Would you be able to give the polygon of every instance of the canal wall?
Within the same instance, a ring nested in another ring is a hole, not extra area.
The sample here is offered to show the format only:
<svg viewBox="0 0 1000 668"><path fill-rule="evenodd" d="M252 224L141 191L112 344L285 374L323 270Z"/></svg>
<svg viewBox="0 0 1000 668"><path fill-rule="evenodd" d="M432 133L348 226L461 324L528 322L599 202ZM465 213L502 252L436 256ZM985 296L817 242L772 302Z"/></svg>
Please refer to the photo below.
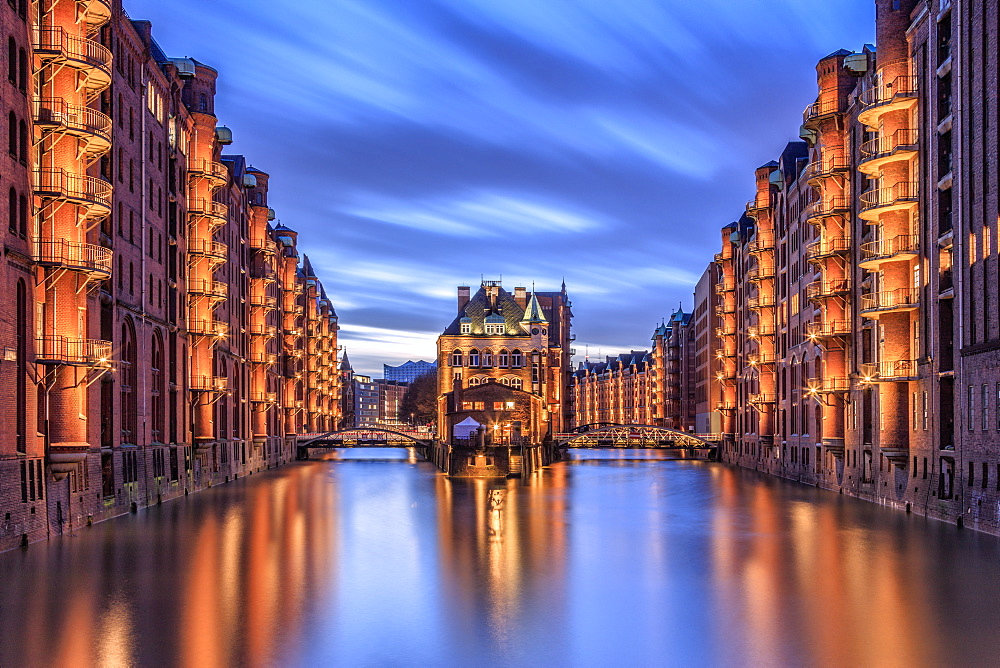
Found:
<svg viewBox="0 0 1000 668"><path fill-rule="evenodd" d="M872 457L870 450L847 449L839 456L817 444L779 443L775 445L762 444L758 441L737 439L725 441L719 450L721 462L827 490L887 507L1000 536L1000 504L987 488L971 486L962 474L966 470L959 461L951 475L942 475L940 465L915 458L904 465L886 460L880 461ZM943 451L942 458L954 456L953 451Z"/></svg>
<svg viewBox="0 0 1000 668"><path fill-rule="evenodd" d="M8 504L0 518L0 552L76 531L89 525L119 516L289 463L295 459L296 437L254 441L236 440L216 442L197 449L183 445L141 448L124 448L113 460L100 450L90 451L80 468L81 474L71 474L57 481L43 470L37 474L21 475L22 462L17 460L0 460L0 498L21 500L20 504ZM113 476L102 476L102 468L110 465L116 468ZM105 487L101 479L114 479L113 485Z"/></svg>

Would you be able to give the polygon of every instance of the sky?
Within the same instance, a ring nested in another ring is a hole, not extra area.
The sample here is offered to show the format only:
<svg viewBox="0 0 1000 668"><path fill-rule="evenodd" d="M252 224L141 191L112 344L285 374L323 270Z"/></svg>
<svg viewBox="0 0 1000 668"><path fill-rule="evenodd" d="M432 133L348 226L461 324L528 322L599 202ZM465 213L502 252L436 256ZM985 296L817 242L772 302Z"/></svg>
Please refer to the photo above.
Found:
<svg viewBox="0 0 1000 668"><path fill-rule="evenodd" d="M816 60L840 48L855 50L874 40L873 0L296 0L124 0L130 17L153 21L153 36L170 57L193 57L219 70L215 113L236 139L227 152L245 154L253 166L271 174L269 200L280 222L298 231L300 251L309 256L340 316L340 338L356 371L381 376L382 364L434 358L436 337L456 316L456 287L502 278L504 286L557 290L564 278L573 305L577 360L648 347L654 326L680 306L690 311L694 285L720 247L719 229L738 217L753 192L753 169L777 156L788 141L796 140L803 108L816 97Z"/></svg>

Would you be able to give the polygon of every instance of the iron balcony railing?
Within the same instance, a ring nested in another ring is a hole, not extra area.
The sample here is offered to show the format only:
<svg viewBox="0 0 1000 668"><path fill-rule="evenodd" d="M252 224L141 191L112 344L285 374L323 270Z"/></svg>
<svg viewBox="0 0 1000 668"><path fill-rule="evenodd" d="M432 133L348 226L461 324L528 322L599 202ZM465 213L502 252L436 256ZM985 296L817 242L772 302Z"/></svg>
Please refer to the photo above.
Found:
<svg viewBox="0 0 1000 668"><path fill-rule="evenodd" d="M807 392L811 394L821 394L845 392L849 391L850 387L850 379L843 377L825 377L823 378L812 378L807 381Z"/></svg>
<svg viewBox="0 0 1000 668"><path fill-rule="evenodd" d="M869 211L881 208L885 208L916 201L919 196L919 182L900 182L890 186L872 189L861 194L860 199L862 211Z"/></svg>
<svg viewBox="0 0 1000 668"><path fill-rule="evenodd" d="M192 373L189 379L189 388L193 391L225 391L228 386L228 378L223 376L215 376L207 374L200 374Z"/></svg>
<svg viewBox="0 0 1000 668"><path fill-rule="evenodd" d="M39 264L86 272L99 279L111 277L112 272L112 264L113 250L92 244L67 241L63 239L36 241L34 247L34 260Z"/></svg>
<svg viewBox="0 0 1000 668"><path fill-rule="evenodd" d="M842 97L838 89L832 88L821 91L818 99L814 102L806 107L803 113L803 123L807 125L826 116L843 113L846 111L846 98Z"/></svg>
<svg viewBox="0 0 1000 668"><path fill-rule="evenodd" d="M224 338L228 333L228 323L218 321L205 317L189 318L187 330L190 334L197 335Z"/></svg>
<svg viewBox="0 0 1000 668"><path fill-rule="evenodd" d="M849 279L835 279L831 280L818 280L811 283L806 286L807 299L817 299L842 295L850 291L850 283Z"/></svg>
<svg viewBox="0 0 1000 668"><path fill-rule="evenodd" d="M221 242L197 238L189 238L187 248L189 253L193 255L205 257L222 262L226 261L228 257L228 246Z"/></svg>
<svg viewBox="0 0 1000 668"><path fill-rule="evenodd" d="M187 281L188 294L209 296L223 299L227 297L228 291L228 285L224 282L198 278L192 278Z"/></svg>
<svg viewBox="0 0 1000 668"><path fill-rule="evenodd" d="M917 364L915 360L905 359L901 360L883 361L862 364L862 373L864 380L869 382L909 380L917 377Z"/></svg>
<svg viewBox="0 0 1000 668"><path fill-rule="evenodd" d="M778 359L777 355L773 353L758 353L749 354L747 357L747 361L750 366L759 366L772 365L777 363Z"/></svg>
<svg viewBox="0 0 1000 668"><path fill-rule="evenodd" d="M861 258L862 262L886 259L901 255L915 255L919 249L919 235L899 235L892 238L863 243L861 247Z"/></svg>
<svg viewBox="0 0 1000 668"><path fill-rule="evenodd" d="M225 165L215 161L203 159L193 159L188 162L188 173L194 176L208 178L218 183L224 184L228 182L229 172Z"/></svg>
<svg viewBox="0 0 1000 668"><path fill-rule="evenodd" d="M762 237L755 237L754 239L750 240L747 246L747 251L752 254L760 254L774 251L774 238L767 236Z"/></svg>
<svg viewBox="0 0 1000 668"><path fill-rule="evenodd" d="M841 214L846 213L850 211L850 198L843 196L832 196L830 197L822 197L811 204L806 209L806 217L810 219Z"/></svg>
<svg viewBox="0 0 1000 668"><path fill-rule="evenodd" d="M104 150L112 144L112 119L104 113L88 107L76 104L68 103L65 99L57 97L42 97L35 100L33 106L33 111L35 123L46 128L57 128L77 136L87 136L97 140Z"/></svg>
<svg viewBox="0 0 1000 668"><path fill-rule="evenodd" d="M59 335L51 335L38 338L36 344L36 361L45 364L55 364L81 366L111 366L112 346L110 341L73 338Z"/></svg>
<svg viewBox="0 0 1000 668"><path fill-rule="evenodd" d="M747 336L751 338L758 338L762 336L771 336L775 334L776 330L775 325L767 324L762 325L754 325L747 327Z"/></svg>
<svg viewBox="0 0 1000 668"><path fill-rule="evenodd" d="M273 404L277 402L277 392L252 392L250 397L251 403Z"/></svg>
<svg viewBox="0 0 1000 668"><path fill-rule="evenodd" d="M880 137L864 142L860 148L862 158L868 160L876 159L890 155L900 150L916 151L918 142L918 129L902 128L889 135Z"/></svg>
<svg viewBox="0 0 1000 668"><path fill-rule="evenodd" d="M33 49L43 58L55 56L63 58L78 69L81 67L94 68L110 80L111 70L113 59L112 52L97 41L67 33L62 27L46 27L33 30Z"/></svg>
<svg viewBox="0 0 1000 668"><path fill-rule="evenodd" d="M897 289L865 294L861 295L861 311L907 310L918 307L919 302L919 291L914 288L899 288Z"/></svg>
<svg viewBox="0 0 1000 668"><path fill-rule="evenodd" d="M905 75L898 76L890 82L875 86L863 91L859 99L862 106L866 109L888 104L902 97L911 98L917 95L917 77Z"/></svg>
<svg viewBox="0 0 1000 668"><path fill-rule="evenodd" d="M851 332L850 322L847 320L841 320L833 319L820 322L812 322L807 324L806 328L807 338L814 339L821 339L849 335Z"/></svg>
<svg viewBox="0 0 1000 668"><path fill-rule="evenodd" d="M775 404L777 400L776 394L762 393L749 395L748 399L750 404Z"/></svg>
<svg viewBox="0 0 1000 668"><path fill-rule="evenodd" d="M195 198L187 200L189 215L196 217L205 217L211 219L212 224L218 225L224 223L228 218L228 206L222 203L202 198Z"/></svg>
<svg viewBox="0 0 1000 668"><path fill-rule="evenodd" d="M277 335L277 330L276 326L259 323L251 323L249 327L249 334L256 336L273 337Z"/></svg>
<svg viewBox="0 0 1000 668"><path fill-rule="evenodd" d="M750 309L755 309L772 308L776 306L776 302L774 297L770 295L760 295L762 296L752 297L747 300L747 304Z"/></svg>
<svg viewBox="0 0 1000 668"><path fill-rule="evenodd" d="M825 238L812 242L806 246L806 257L808 261L814 262L824 258L844 254L850 251L850 241L849 237L843 236L837 237Z"/></svg>
<svg viewBox="0 0 1000 668"><path fill-rule="evenodd" d="M818 159L808 164L804 170L802 176L807 182L813 180L830 176L836 173L842 173L850 171L850 164L846 157L835 155L827 156L823 155Z"/></svg>
<svg viewBox="0 0 1000 668"><path fill-rule="evenodd" d="M107 211L111 211L113 186L102 179L70 172L61 168L40 168L34 170L34 186L36 194L41 196L71 200L85 203Z"/></svg>

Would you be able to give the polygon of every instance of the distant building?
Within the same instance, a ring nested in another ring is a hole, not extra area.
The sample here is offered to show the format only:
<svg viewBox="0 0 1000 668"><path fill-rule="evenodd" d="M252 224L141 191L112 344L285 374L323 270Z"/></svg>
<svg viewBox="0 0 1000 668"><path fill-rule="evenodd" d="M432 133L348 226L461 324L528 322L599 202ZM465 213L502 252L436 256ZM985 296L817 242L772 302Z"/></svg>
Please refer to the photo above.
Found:
<svg viewBox="0 0 1000 668"><path fill-rule="evenodd" d="M604 361L586 361L581 363L573 374L570 392L575 409L574 426L603 426L617 424L654 424L653 405L653 355L648 351L642 350L606 357Z"/></svg>
<svg viewBox="0 0 1000 668"><path fill-rule="evenodd" d="M378 391L378 422L381 426L390 427L408 426L411 422L408 415L400 415L400 406L408 388L408 384L394 380L380 379L375 381Z"/></svg>
<svg viewBox="0 0 1000 668"><path fill-rule="evenodd" d="M361 428L378 426L379 420L379 388L376 382L369 376L354 374L353 383L354 404L353 408L354 420L353 427Z"/></svg>
<svg viewBox="0 0 1000 668"><path fill-rule="evenodd" d="M437 369L437 361L408 361L403 364L397 366L383 365L383 375L385 380L406 383L411 383L419 377L429 373L436 373Z"/></svg>

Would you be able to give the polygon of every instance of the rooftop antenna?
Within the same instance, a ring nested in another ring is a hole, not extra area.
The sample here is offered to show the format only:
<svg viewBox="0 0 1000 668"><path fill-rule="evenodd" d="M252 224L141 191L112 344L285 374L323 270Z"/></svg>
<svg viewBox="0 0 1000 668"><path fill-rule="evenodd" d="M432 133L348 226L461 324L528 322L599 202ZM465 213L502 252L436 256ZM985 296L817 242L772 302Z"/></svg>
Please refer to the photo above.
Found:
<svg viewBox="0 0 1000 668"><path fill-rule="evenodd" d="M585 344L585 361L589 362L589 344Z"/></svg>

